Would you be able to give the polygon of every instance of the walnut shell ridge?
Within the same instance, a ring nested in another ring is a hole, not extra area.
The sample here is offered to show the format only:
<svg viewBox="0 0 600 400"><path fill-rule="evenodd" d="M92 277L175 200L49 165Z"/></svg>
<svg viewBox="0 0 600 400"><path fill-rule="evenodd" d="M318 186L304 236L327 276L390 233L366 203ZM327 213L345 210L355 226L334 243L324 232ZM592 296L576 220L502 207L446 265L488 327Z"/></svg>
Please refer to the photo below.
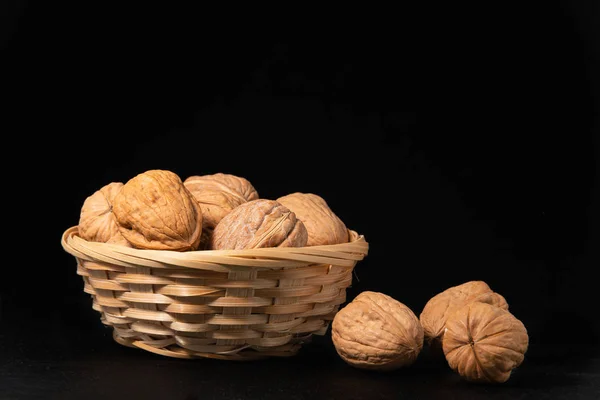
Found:
<svg viewBox="0 0 600 400"><path fill-rule="evenodd" d="M202 231L202 216L200 207L194 197L185 186L178 175L168 170L149 170L132 178L126 182L114 199L113 204L113 212L119 225L120 232L134 247L142 249L185 251L197 249Z"/></svg>
<svg viewBox="0 0 600 400"><path fill-rule="evenodd" d="M382 293L369 291L363 291L337 313L332 321L332 340L338 354L345 362L354 367L362 369L381 370L392 370L408 366L414 363L422 349L424 336L422 327L417 317L409 307L391 297Z"/></svg>
<svg viewBox="0 0 600 400"><path fill-rule="evenodd" d="M104 186L85 199L80 212L78 227L79 236L88 241L109 243L122 245L128 247L132 246L121 233L115 216L112 211L114 198L124 185L120 182L113 182Z"/></svg>
<svg viewBox="0 0 600 400"><path fill-rule="evenodd" d="M513 370L522 364L529 342L528 334L524 324L508 311L487 303L474 302L465 305L457 310L447 321L446 330L442 344L444 353L449 366L466 380L474 382L501 383L506 382L510 377Z"/></svg>
<svg viewBox="0 0 600 400"><path fill-rule="evenodd" d="M217 224L210 239L209 249L246 249L270 247L302 247L306 245L308 237L305 226L292 211L274 200L264 199L256 199L242 204L235 208Z"/></svg>
<svg viewBox="0 0 600 400"><path fill-rule="evenodd" d="M348 242L349 238L347 227L344 223L331 209L327 203L322 197L312 193L306 193L296 192L278 198L277 201L281 203L295 213L298 218L304 223L308 232L308 239L307 246L336 244Z"/></svg>
<svg viewBox="0 0 600 400"><path fill-rule="evenodd" d="M428 343L434 346L439 346L443 338L447 318L460 307L472 302L482 302L494 305L504 309L508 309L508 305L504 297L491 289L485 281L470 281L459 285L451 287L432 297L425 305L419 317L424 330L425 338Z"/></svg>
<svg viewBox="0 0 600 400"><path fill-rule="evenodd" d="M246 202L258 199L259 197L258 193L252 184L245 178L230 174L220 173L206 175L196 175L188 177L183 182L187 189L191 192L201 208L203 220L203 230L202 234L201 247L206 247L213 230L223 217L236 207Z"/></svg>

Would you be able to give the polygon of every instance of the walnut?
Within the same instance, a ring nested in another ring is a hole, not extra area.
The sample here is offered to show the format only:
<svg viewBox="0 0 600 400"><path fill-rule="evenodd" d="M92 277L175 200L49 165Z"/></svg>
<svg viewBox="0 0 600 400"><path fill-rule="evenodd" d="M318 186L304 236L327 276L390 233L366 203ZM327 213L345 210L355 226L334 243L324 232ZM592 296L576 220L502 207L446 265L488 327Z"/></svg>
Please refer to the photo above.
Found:
<svg viewBox="0 0 600 400"><path fill-rule="evenodd" d="M209 249L245 249L269 247L305 247L308 238L305 226L288 208L273 200L265 199L257 199L240 205L235 208L220 221L215 228L209 244Z"/></svg>
<svg viewBox="0 0 600 400"><path fill-rule="evenodd" d="M114 199L113 204L113 212L119 225L119 229L123 236L136 248L149 249L184 251L198 249L202 227L202 216L200 206L178 176L173 172L166 170L149 170L134 177L126 182Z"/></svg>
<svg viewBox="0 0 600 400"><path fill-rule="evenodd" d="M454 311L464 305L475 301L492 304L504 309L508 309L508 305L503 296L492 291L488 284L483 281L470 281L447 289L431 298L424 307L420 315L420 321L424 330L425 338L430 345L439 348L443 338L446 320Z"/></svg>
<svg viewBox="0 0 600 400"><path fill-rule="evenodd" d="M223 217L236 207L246 202L258 199L259 195L251 183L245 178L223 173L216 173L216 174L197 176L190 176L183 182L187 189L192 193L199 204L202 211L203 221L203 229L201 243L200 247L206 247L213 230Z"/></svg>
<svg viewBox="0 0 600 400"><path fill-rule="evenodd" d="M387 295L377 292L363 291L356 298L335 314L332 324L332 340L335 348L340 357L348 364L361 369L390 370L408 366L415 362L423 346L424 335L420 322L412 310L402 303Z"/></svg>
<svg viewBox="0 0 600 400"><path fill-rule="evenodd" d="M316 194L295 192L278 198L277 201L285 206L295 213L298 218L304 223L308 232L308 239L307 246L334 244L348 242L349 237L347 228L340 218L332 211L324 199Z"/></svg>
<svg viewBox="0 0 600 400"><path fill-rule="evenodd" d="M474 302L466 305L455 311L448 319L446 323L446 330L443 341L443 350L450 367L468 381L496 383L502 383L508 380L513 369L521 365L528 347L528 333L523 323L507 310L486 303Z"/></svg>
<svg viewBox="0 0 600 400"><path fill-rule="evenodd" d="M113 199L123 186L122 182L113 182L104 186L85 199L80 214L78 229L79 236L88 241L111 243L131 247L130 243L123 237L119 230L118 224L112 210Z"/></svg>

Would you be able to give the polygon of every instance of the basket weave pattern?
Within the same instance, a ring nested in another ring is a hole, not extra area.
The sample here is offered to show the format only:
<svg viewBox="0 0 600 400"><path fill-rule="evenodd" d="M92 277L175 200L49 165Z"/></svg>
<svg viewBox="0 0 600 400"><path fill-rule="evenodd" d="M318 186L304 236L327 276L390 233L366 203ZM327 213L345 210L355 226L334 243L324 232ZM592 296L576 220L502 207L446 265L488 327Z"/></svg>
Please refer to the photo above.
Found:
<svg viewBox="0 0 600 400"><path fill-rule="evenodd" d="M84 289L93 299L92 307L101 314L101 322L113 328L113 337L118 343L166 356L182 358L254 359L275 356L292 356L313 334L324 335L339 306L346 301L346 289L351 285L353 268L368 253L368 244L363 236L349 229L350 243L296 248L270 248L239 250L208 250L185 252L134 249L105 243L88 242L77 235L77 227L71 227L64 232L61 243L65 250L77 259L77 273L83 277Z"/></svg>

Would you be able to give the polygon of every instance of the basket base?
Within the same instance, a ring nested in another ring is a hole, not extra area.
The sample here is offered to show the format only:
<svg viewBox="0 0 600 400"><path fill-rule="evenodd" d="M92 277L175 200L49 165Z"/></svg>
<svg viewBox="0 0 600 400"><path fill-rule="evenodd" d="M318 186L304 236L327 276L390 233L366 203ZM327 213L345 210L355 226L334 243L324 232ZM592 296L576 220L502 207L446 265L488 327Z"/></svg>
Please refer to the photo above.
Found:
<svg viewBox="0 0 600 400"><path fill-rule="evenodd" d="M288 357L296 355L300 349L302 344L298 343L289 346L285 351L279 350L275 350L271 351L267 350L256 350L248 347L240 350L234 353L226 354L209 353L195 352L181 347L175 344L175 340L170 339L151 341L152 345L142 340L133 340L119 336L116 330L113 330L112 336L115 341L124 346L132 348L140 349L163 356L184 359L193 359L204 358L224 360L247 361L260 360L275 357ZM302 338L302 343L310 342L310 337Z"/></svg>

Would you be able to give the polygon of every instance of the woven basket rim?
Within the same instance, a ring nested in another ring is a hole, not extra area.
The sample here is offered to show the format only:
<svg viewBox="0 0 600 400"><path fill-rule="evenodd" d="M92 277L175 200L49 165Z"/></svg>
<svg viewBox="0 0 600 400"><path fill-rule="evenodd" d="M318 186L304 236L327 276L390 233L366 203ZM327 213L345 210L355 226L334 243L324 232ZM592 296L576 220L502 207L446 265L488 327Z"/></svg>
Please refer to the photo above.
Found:
<svg viewBox="0 0 600 400"><path fill-rule="evenodd" d="M251 268L272 269L291 268L305 266L312 264L333 264L343 266L352 266L365 257L368 253L369 245L364 236L348 228L350 241L346 243L299 247L286 247L232 250L200 250L181 252L170 250L155 250L131 248L116 244L86 241L78 235L78 227L74 225L65 230L61 238L61 244L64 250L75 257L87 260L130 267L141 266L159 268L187 268L220 271L230 271L234 269L246 269Z"/></svg>

